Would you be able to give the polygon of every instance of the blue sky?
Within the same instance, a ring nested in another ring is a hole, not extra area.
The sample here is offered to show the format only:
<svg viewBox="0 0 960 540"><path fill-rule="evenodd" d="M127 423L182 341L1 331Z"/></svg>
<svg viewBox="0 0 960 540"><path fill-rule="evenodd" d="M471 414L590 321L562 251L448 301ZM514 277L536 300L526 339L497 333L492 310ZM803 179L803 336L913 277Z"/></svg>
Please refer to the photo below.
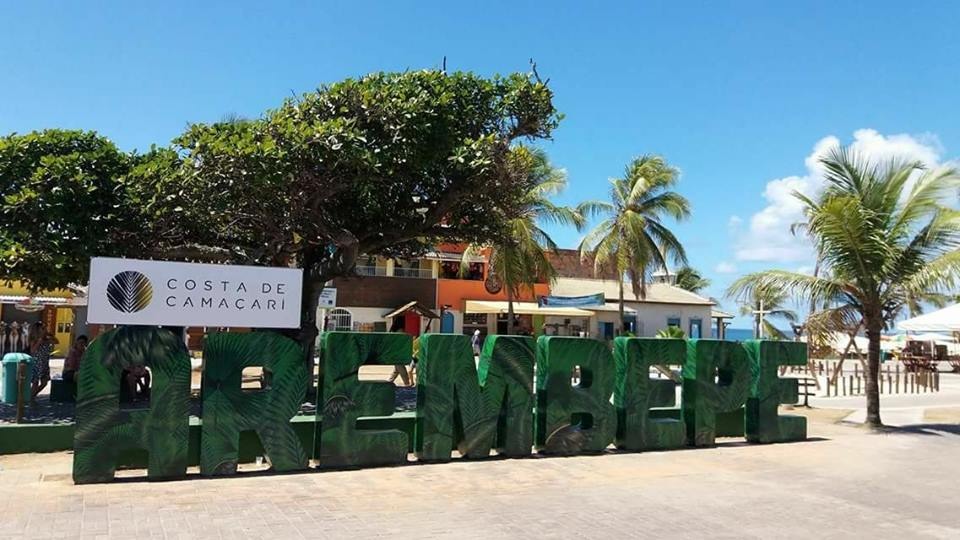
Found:
<svg viewBox="0 0 960 540"><path fill-rule="evenodd" d="M56 127L95 129L129 149L165 144L190 122L215 121L230 113L253 118L291 94L309 91L321 83L375 71L437 67L446 55L448 68L490 74L526 69L532 57L556 93L556 105L567 117L546 148L555 164L568 170L570 186L562 198L566 203L606 196L607 183L635 155L658 152L682 170L680 189L693 202L694 218L675 227L688 248L692 264L715 282L708 292L719 297L728 282L743 272L772 267L799 269L812 265L802 241L790 239L784 226L795 212L789 199L791 189L816 189L815 155L832 144L853 142L876 155L906 154L935 164L960 157L960 41L955 35L960 3L948 2L636 2L612 7L590 2L513 2L83 2L5 2L0 7L0 133ZM575 230L556 230L556 240L572 248L579 240Z"/></svg>

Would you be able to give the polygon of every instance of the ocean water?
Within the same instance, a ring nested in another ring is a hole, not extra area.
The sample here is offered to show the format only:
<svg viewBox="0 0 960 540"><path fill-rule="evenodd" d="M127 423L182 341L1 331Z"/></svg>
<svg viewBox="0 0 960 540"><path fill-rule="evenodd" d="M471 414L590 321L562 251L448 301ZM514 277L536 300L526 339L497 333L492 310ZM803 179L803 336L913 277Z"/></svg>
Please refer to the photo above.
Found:
<svg viewBox="0 0 960 540"><path fill-rule="evenodd" d="M744 329L742 328L726 328L726 339L730 341L741 341L754 338L753 329L749 328ZM784 333L789 339L793 339L793 334L792 330L783 330L781 327L780 331Z"/></svg>
<svg viewBox="0 0 960 540"><path fill-rule="evenodd" d="M753 338L753 329L726 328L726 335L725 339L731 341L741 341Z"/></svg>

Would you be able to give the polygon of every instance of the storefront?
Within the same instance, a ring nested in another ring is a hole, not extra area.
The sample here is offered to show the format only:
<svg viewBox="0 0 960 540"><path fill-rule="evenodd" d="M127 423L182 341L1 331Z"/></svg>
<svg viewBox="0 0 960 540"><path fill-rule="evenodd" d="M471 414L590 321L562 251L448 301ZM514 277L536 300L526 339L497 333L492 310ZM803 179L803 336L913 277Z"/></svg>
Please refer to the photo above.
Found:
<svg viewBox="0 0 960 540"><path fill-rule="evenodd" d="M31 338L32 326L38 322L42 323L47 331L54 333L58 343L54 352L56 356L64 356L69 349L74 332L74 322L75 318L73 302L74 294L67 290L42 291L35 295L31 295L29 290L16 281L8 285L0 285L0 356L9 352L28 351Z"/></svg>

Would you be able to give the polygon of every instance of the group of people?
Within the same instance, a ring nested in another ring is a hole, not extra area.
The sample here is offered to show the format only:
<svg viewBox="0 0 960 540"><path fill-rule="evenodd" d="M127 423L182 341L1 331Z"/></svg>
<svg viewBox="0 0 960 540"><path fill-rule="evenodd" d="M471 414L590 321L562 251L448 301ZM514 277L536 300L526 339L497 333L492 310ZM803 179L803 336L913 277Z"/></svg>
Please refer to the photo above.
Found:
<svg viewBox="0 0 960 540"><path fill-rule="evenodd" d="M50 371L50 360L56 346L59 342L55 336L45 328L42 322L37 322L32 325L30 334L32 338L29 344L28 353L33 359L31 385L31 403L35 403L37 396L45 389L51 378ZM124 369L122 375L122 384L126 385L132 400L136 400L141 396L148 396L150 386L150 374L147 368L141 365L131 365ZM89 342L87 335L80 335L75 340L64 361L61 377L64 381L70 384L76 384L80 366Z"/></svg>
<svg viewBox="0 0 960 540"><path fill-rule="evenodd" d="M53 334L45 328L44 324L38 321L33 324L30 330L31 337L27 353L32 357L31 402L35 402L37 397L50 381L50 360L56 346L59 342ZM88 343L88 337L81 335L75 339L74 343L65 360L62 372L62 377L66 382L76 382L76 375Z"/></svg>

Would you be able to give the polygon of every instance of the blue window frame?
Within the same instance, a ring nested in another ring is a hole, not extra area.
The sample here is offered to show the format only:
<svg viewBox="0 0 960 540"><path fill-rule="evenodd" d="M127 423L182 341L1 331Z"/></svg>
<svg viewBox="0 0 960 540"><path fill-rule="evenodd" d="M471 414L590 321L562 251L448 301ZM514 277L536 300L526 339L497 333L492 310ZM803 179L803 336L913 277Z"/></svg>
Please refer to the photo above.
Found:
<svg viewBox="0 0 960 540"><path fill-rule="evenodd" d="M696 318L691 318L689 324L688 338L698 339L702 337L702 319Z"/></svg>

